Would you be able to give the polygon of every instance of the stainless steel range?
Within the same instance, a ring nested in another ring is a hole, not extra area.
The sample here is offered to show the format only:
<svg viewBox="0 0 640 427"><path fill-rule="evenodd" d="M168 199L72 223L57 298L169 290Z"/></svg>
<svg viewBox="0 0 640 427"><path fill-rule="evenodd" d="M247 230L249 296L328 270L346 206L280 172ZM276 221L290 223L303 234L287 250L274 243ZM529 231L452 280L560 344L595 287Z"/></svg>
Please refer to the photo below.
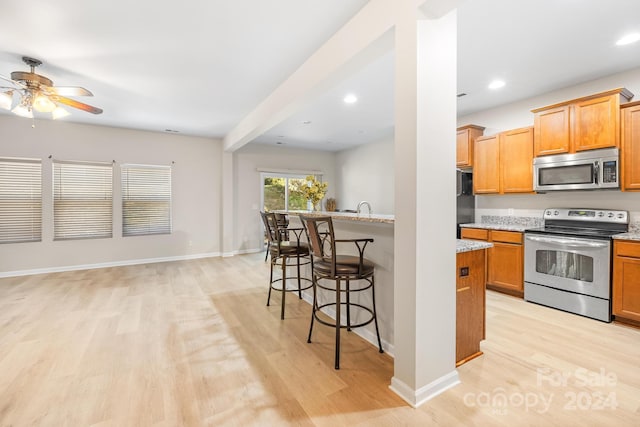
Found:
<svg viewBox="0 0 640 427"><path fill-rule="evenodd" d="M628 231L629 216L627 211L586 209L556 208L544 210L544 226L540 228L525 230L525 251L524 296L525 300L600 320L607 322L611 322L611 278L612 236Z"/></svg>

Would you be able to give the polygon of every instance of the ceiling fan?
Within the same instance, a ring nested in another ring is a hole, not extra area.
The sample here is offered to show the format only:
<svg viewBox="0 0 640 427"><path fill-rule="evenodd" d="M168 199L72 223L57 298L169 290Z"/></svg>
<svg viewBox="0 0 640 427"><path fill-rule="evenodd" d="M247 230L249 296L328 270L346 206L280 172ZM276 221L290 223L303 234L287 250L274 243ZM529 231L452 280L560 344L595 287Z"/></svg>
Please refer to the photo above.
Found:
<svg viewBox="0 0 640 427"><path fill-rule="evenodd" d="M44 113L51 113L53 119L58 119L71 114L59 104L85 111L94 114L101 114L104 110L69 98L66 96L94 96L91 92L81 87L73 87L53 86L53 82L49 78L35 73L35 68L42 64L40 60L24 56L21 60L30 67L30 72L16 71L11 73L11 78L7 78L0 75L0 79L4 80L12 84L12 88L0 86L0 108L11 110L14 114L24 117L33 118L33 111ZM19 100L12 110L14 93L19 94Z"/></svg>

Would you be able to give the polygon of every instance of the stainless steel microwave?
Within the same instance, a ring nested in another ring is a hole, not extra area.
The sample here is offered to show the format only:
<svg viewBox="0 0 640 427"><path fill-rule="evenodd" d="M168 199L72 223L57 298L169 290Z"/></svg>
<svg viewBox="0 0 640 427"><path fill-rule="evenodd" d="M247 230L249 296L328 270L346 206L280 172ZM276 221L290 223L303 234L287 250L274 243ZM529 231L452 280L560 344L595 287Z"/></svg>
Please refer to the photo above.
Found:
<svg viewBox="0 0 640 427"><path fill-rule="evenodd" d="M535 158L533 162L534 176L534 190L541 192L556 190L580 190L615 189L620 187L619 176L619 150L615 148L608 148L569 154L553 155Z"/></svg>

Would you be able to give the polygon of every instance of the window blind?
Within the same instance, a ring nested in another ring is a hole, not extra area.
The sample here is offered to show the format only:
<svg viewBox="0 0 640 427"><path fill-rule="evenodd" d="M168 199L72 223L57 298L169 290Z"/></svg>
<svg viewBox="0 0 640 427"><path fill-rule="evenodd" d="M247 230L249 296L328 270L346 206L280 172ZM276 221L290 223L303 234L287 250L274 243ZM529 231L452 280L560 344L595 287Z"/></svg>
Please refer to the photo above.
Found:
<svg viewBox="0 0 640 427"><path fill-rule="evenodd" d="M123 236L133 236L171 233L171 167L167 166L135 165L122 165L121 170L123 222Z"/></svg>
<svg viewBox="0 0 640 427"><path fill-rule="evenodd" d="M0 159L0 243L41 241L42 229L41 161L33 159Z"/></svg>
<svg viewBox="0 0 640 427"><path fill-rule="evenodd" d="M54 180L54 240L112 237L112 224L113 212L112 203L113 175L113 167L111 163L68 162L54 160L53 164Z"/></svg>

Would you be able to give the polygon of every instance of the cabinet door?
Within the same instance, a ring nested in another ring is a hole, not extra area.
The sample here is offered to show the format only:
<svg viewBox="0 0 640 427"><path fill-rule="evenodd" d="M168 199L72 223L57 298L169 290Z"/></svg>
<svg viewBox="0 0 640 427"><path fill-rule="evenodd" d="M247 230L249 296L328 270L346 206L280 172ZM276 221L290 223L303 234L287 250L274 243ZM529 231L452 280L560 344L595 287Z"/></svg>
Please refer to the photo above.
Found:
<svg viewBox="0 0 640 427"><path fill-rule="evenodd" d="M614 245L613 278L613 298L612 302L613 310L613 314L618 318L624 318L640 322L640 243L634 242L615 240Z"/></svg>
<svg viewBox="0 0 640 427"><path fill-rule="evenodd" d="M536 112L534 118L534 152L536 156L564 153L568 153L571 145L571 108L568 104L560 107L552 108Z"/></svg>
<svg viewBox="0 0 640 427"><path fill-rule="evenodd" d="M457 254L456 260L456 306L456 362L462 362L480 353L480 341L484 339L485 311L485 249Z"/></svg>
<svg viewBox="0 0 640 427"><path fill-rule="evenodd" d="M622 166L623 190L640 190L640 104L634 106L621 109L622 119Z"/></svg>
<svg viewBox="0 0 640 427"><path fill-rule="evenodd" d="M484 127L473 125L468 125L457 129L456 150L457 156L456 167L473 167L474 151L474 145L475 139L483 134Z"/></svg>
<svg viewBox="0 0 640 427"><path fill-rule="evenodd" d="M473 143L470 139L469 133L469 129L465 129L457 131L456 145L457 143L456 151L457 155L456 156L456 165L459 167L463 167L472 166L473 158Z"/></svg>
<svg viewBox="0 0 640 427"><path fill-rule="evenodd" d="M503 243L493 241L494 246L489 248L488 265L488 276L487 283L494 286L518 295L522 295L524 290L523 269L523 246L518 244Z"/></svg>
<svg viewBox="0 0 640 427"><path fill-rule="evenodd" d="M499 193L500 189L499 150L499 141L498 134L494 136L480 137L475 140L474 167L473 185L474 189L474 193L479 194Z"/></svg>
<svg viewBox="0 0 640 427"><path fill-rule="evenodd" d="M501 188L503 193L533 193L533 127L527 128L517 129L500 134L500 150Z"/></svg>
<svg viewBox="0 0 640 427"><path fill-rule="evenodd" d="M574 151L579 151L610 147L619 147L619 133L620 95L616 94L577 102L574 105L574 112L573 127L574 131L573 146Z"/></svg>
<svg viewBox="0 0 640 427"><path fill-rule="evenodd" d="M640 322L640 259L617 256L614 259L613 282L613 313L616 317L620 317Z"/></svg>

